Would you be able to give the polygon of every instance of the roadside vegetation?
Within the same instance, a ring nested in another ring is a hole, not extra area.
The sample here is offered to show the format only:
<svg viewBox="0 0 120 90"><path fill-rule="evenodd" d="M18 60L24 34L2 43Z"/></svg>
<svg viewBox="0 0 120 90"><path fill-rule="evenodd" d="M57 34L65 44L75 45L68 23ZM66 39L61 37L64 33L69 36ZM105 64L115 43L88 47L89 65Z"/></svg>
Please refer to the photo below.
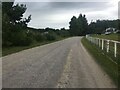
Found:
<svg viewBox="0 0 120 90"><path fill-rule="evenodd" d="M104 49L105 47L104 53L109 56L109 57L113 59L113 61L114 61L118 62L120 59L119 60L120 56L120 44L117 44L117 58L114 57L114 43L113 42L109 42L109 48L110 46L109 51L107 54L106 51L107 46L105 45L107 45L107 41L105 41L105 42ZM105 39L119 41L120 43L119 34L120 36L119 32L118 34L114 34L104 35L90 35L93 37Z"/></svg>
<svg viewBox="0 0 120 90"><path fill-rule="evenodd" d="M116 85L118 85L118 65L116 63L112 62L112 61L107 55L103 53L101 49L100 49L95 45L91 43L84 37L83 39L82 37L82 42L84 46L93 57L94 59L95 57L95 61L102 67L104 71L106 71L108 75L109 75Z"/></svg>
<svg viewBox="0 0 120 90"><path fill-rule="evenodd" d="M98 49L98 52L101 51L101 53L104 53L105 56L109 57L109 60L111 60L117 63L117 72L118 72L118 77L117 80L118 80L118 88L120 88L119 86L120 86L120 44L117 44L117 57L116 58L114 57L114 43L110 42L110 49L108 53L106 53L106 50L101 50L101 49L99 49L99 47L96 46L97 49ZM120 33L117 33L115 34L113 33L113 34L109 34L109 35L97 35L97 34L91 35L92 37L103 38L103 39L115 40L115 41L119 41L120 42ZM115 82L114 76L111 76L111 73L110 75ZM101 59L105 59L103 57L100 57ZM109 70L105 72L109 72ZM92 53L95 54L95 53ZM109 65L108 68L109 68ZM112 66L110 67L111 68ZM112 70L115 71L115 70ZM107 65L106 66L107 67ZM113 67L114 68L114 66ZM90 43L90 42L89 43ZM91 44L92 45L92 44ZM94 56L94 55L93 55ZM101 60L102 61L102 60ZM110 69L111 70L111 69ZM112 72L112 71L111 72ZM109 73L108 73L109 74Z"/></svg>
<svg viewBox="0 0 120 90"><path fill-rule="evenodd" d="M64 38L57 38L56 40L48 41L38 42L34 42L31 44L27 46L16 46L6 47L2 48L2 56L4 56L14 53L24 50L32 48L43 45L55 42L61 40L68 38L68 37Z"/></svg>
<svg viewBox="0 0 120 90"><path fill-rule="evenodd" d="M91 36L93 37L100 38L112 40L120 41L119 34L115 34L103 35L98 35L95 34Z"/></svg>

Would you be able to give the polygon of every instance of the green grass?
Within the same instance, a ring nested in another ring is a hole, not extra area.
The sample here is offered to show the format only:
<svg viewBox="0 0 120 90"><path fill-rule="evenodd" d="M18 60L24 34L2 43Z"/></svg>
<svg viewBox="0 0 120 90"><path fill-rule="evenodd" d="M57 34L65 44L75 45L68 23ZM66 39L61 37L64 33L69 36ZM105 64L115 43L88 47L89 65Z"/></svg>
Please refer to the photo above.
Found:
<svg viewBox="0 0 120 90"><path fill-rule="evenodd" d="M59 38L59 39L52 41L45 41L40 43L36 42L35 42L28 46L17 46L7 47L3 47L2 50L2 56L4 56L14 53L27 49L39 46L44 45L49 43L53 43L53 42L65 39L66 38Z"/></svg>
<svg viewBox="0 0 120 90"><path fill-rule="evenodd" d="M105 50L104 48L104 53L105 53L111 58L115 61L118 62L120 59L120 44L117 44L117 58L114 58L114 43L112 42L110 42L110 49L109 53L106 53L106 49ZM92 35L92 37L94 37L106 39L113 40L120 41L120 34L111 34L107 35ZM105 47L105 49L107 44L106 43L107 43L105 40L105 46L104 44Z"/></svg>
<svg viewBox="0 0 120 90"><path fill-rule="evenodd" d="M95 61L102 67L100 68L104 68L102 69L107 72L108 76L109 75L116 85L118 84L118 65L111 61L111 59L105 54L103 54L103 53L98 47L93 44L92 44L84 37L83 39L82 37L82 42L85 48L86 48L93 58L95 58Z"/></svg>
<svg viewBox="0 0 120 90"><path fill-rule="evenodd" d="M119 34L110 34L108 35L91 35L94 37L106 39L113 40L120 41Z"/></svg>

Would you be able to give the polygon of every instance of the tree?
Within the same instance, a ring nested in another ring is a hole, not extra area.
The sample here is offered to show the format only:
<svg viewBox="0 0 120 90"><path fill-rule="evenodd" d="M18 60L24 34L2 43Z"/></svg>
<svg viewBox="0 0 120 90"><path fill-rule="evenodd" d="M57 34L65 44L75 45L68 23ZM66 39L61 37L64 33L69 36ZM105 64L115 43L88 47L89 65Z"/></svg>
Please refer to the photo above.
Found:
<svg viewBox="0 0 120 90"><path fill-rule="evenodd" d="M2 14L3 19L2 17L2 24L3 28L2 26L3 40L3 46L18 45L23 45L21 44L26 45L28 44L23 44L28 40L29 42L30 44L30 39L29 41L27 35L27 34L25 30L26 27L27 29L27 24L29 23L31 19L31 15L29 16L27 17L29 18L23 18L22 19L24 12L25 14L26 8L27 10L26 5L20 4L20 5L18 4L13 6L13 2L3 2L2 5L3 8L2 9L3 13Z"/></svg>
<svg viewBox="0 0 120 90"><path fill-rule="evenodd" d="M70 24L69 29L70 27L70 34L76 36L80 35L78 36L82 35L86 35L88 30L88 25L87 20L85 16L85 15L80 14L78 18L77 19L74 15L72 18L69 24Z"/></svg>
<svg viewBox="0 0 120 90"><path fill-rule="evenodd" d="M85 15L83 15L82 20L82 27L83 25L82 29L83 27L82 35L86 35L88 32L88 25L87 20Z"/></svg>
<svg viewBox="0 0 120 90"><path fill-rule="evenodd" d="M70 31L70 33L72 36L80 34L78 33L79 29L78 27L79 27L77 18L74 16L70 19L72 20L69 22L70 26L69 25Z"/></svg>
<svg viewBox="0 0 120 90"><path fill-rule="evenodd" d="M98 20L95 22L91 22L89 25L89 33L92 34L100 34L104 33L106 28L112 27L118 29L119 29L119 25L118 27L120 20L119 22L119 18L118 20Z"/></svg>

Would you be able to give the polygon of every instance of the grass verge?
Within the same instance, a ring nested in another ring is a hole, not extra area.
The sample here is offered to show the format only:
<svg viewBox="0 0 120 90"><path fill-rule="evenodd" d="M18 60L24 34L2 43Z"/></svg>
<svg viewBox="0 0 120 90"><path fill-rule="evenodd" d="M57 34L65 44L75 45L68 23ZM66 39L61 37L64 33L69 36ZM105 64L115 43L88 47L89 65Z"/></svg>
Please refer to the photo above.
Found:
<svg viewBox="0 0 120 90"><path fill-rule="evenodd" d="M119 35L120 35L120 34L110 34L108 35L92 35L92 37L94 37L106 39L113 40L120 41Z"/></svg>
<svg viewBox="0 0 120 90"><path fill-rule="evenodd" d="M52 41L46 41L38 43L39 42L35 42L28 46L18 46L6 47L2 48L2 56L4 56L14 53L27 49L28 49L39 46L51 43L61 40L65 39L67 38L59 38L59 39Z"/></svg>
<svg viewBox="0 0 120 90"><path fill-rule="evenodd" d="M103 53L98 47L93 44L91 44L85 37L83 38L82 39L82 43L84 46L92 56L92 57L96 59L95 60L101 67L101 69L102 67L104 71L109 75L116 85L118 85L118 65L111 61L111 59L105 54L103 54Z"/></svg>

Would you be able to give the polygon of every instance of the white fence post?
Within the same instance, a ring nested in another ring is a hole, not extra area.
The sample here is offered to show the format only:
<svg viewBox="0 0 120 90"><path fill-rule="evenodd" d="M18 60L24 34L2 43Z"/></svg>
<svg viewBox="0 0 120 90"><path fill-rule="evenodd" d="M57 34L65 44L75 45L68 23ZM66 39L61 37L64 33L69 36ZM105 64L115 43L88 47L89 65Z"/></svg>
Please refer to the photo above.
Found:
<svg viewBox="0 0 120 90"><path fill-rule="evenodd" d="M117 57L117 44L118 43L114 42L114 57Z"/></svg>
<svg viewBox="0 0 120 90"><path fill-rule="evenodd" d="M99 38L99 48L101 44L101 40Z"/></svg>
<svg viewBox="0 0 120 90"><path fill-rule="evenodd" d="M97 38L87 36L86 38L92 43L98 45L103 51L104 49L104 44L106 41L106 51L107 53L110 52L110 44L111 42L114 43L114 56L116 59L117 55L117 44L120 44L120 42L118 41L110 40Z"/></svg>
<svg viewBox="0 0 120 90"><path fill-rule="evenodd" d="M97 44L99 47L99 39L97 39Z"/></svg>
<svg viewBox="0 0 120 90"><path fill-rule="evenodd" d="M109 40L107 40L107 52L109 52Z"/></svg>
<svg viewBox="0 0 120 90"><path fill-rule="evenodd" d="M97 44L99 47L99 39L97 37Z"/></svg>
<svg viewBox="0 0 120 90"><path fill-rule="evenodd" d="M96 40L96 46L97 44L97 38Z"/></svg>
<svg viewBox="0 0 120 90"><path fill-rule="evenodd" d="M102 38L102 51L104 48L104 40Z"/></svg>

